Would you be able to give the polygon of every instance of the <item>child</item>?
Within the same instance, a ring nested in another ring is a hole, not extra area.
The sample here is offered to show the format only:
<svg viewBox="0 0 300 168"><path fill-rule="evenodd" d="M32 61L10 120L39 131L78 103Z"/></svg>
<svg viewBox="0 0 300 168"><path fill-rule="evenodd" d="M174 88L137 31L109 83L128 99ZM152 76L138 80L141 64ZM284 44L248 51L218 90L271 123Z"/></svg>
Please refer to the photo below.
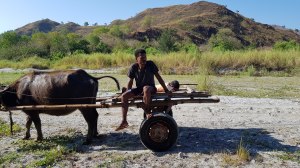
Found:
<svg viewBox="0 0 300 168"><path fill-rule="evenodd" d="M177 80L173 80L175 81L172 81L168 83L164 84L166 85L168 90L172 92L178 91L180 86L179 82ZM156 85L157 91L158 92L165 92L164 88L160 85Z"/></svg>

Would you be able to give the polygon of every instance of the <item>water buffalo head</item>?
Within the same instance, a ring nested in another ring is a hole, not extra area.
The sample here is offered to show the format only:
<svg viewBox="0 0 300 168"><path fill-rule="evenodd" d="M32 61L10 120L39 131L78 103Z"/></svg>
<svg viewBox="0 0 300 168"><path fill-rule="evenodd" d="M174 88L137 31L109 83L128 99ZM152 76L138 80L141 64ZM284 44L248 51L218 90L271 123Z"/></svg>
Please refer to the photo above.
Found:
<svg viewBox="0 0 300 168"><path fill-rule="evenodd" d="M0 90L0 105L3 106L15 106L17 105L16 101L17 103L17 96L15 91L11 91L10 87L5 87L4 89Z"/></svg>
<svg viewBox="0 0 300 168"><path fill-rule="evenodd" d="M3 103L2 102L2 96L5 90L4 91L4 87L1 86L0 91L0 107L1 107Z"/></svg>

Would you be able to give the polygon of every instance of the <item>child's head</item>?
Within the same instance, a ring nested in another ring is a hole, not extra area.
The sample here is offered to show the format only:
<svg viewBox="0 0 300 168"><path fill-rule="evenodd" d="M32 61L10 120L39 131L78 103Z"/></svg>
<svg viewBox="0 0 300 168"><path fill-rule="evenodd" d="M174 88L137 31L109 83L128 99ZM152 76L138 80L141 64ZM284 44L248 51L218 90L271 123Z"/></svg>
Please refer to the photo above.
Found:
<svg viewBox="0 0 300 168"><path fill-rule="evenodd" d="M172 88L173 86L174 91L178 91L180 86L179 82L177 80L173 80L175 81L172 81L169 83Z"/></svg>

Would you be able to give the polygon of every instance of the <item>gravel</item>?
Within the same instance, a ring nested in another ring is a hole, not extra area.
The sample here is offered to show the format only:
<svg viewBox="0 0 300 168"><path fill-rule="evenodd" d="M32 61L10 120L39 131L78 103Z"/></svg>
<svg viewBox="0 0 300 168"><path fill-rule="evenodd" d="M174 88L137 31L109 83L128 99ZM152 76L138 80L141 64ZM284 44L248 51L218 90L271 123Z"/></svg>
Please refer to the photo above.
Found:
<svg viewBox="0 0 300 168"><path fill-rule="evenodd" d="M42 128L45 139L56 135L75 134L74 140L78 146L76 151L69 156L53 165L55 167L96 167L100 165L111 167L214 167L294 167L300 167L300 161L284 160L279 156L285 155L287 153L299 152L300 144L300 100L294 99L247 98L234 97L228 96L219 96L221 102L214 104L182 104L173 107L174 118L179 126L179 134L177 145L168 151L156 153L145 148L140 141L138 133L140 124L143 118L143 110L135 108L130 108L128 114L128 121L130 125L128 128L119 132L113 131L121 121L121 108L98 109L99 114L98 127L100 137L94 140L92 145L87 146L80 143L84 140L87 132L87 125L84 119L78 111L66 116L53 116L41 114ZM0 146L0 155L4 155L6 152L16 150L16 146L12 143L24 136L24 131L12 137L1 137ZM241 141L250 154L250 159L247 161L229 161L237 157L236 152ZM19 111L14 111L13 116L14 122L20 124L23 128L26 120L25 115ZM28 156L24 157L21 165L25 165L36 159L28 154ZM0 117L2 119L8 121L8 113L1 112ZM36 138L36 132L34 127L31 127L32 138Z"/></svg>

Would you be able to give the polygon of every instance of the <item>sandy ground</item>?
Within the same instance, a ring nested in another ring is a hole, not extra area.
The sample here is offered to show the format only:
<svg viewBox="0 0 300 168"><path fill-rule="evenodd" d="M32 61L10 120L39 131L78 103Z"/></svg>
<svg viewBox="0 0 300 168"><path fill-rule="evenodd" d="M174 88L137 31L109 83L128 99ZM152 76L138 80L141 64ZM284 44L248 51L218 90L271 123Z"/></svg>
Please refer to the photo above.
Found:
<svg viewBox="0 0 300 168"><path fill-rule="evenodd" d="M254 167L300 167L300 161L283 160L280 156L290 152L299 152L300 144L300 100L276 99L241 98L236 97L220 96L221 103L211 104L182 104L173 107L174 117L179 127L179 135L177 145L166 152L155 153L145 148L140 141L138 133L140 124L143 118L143 110L135 108L130 108L128 116L129 128L119 132L114 131L115 127L121 122L121 115L120 108L98 109L99 117L98 130L101 135L100 138L95 140L92 145L88 146L79 144L85 139L87 131L87 126L81 114L77 111L67 116L58 116L41 115L43 133L45 138L57 135L71 134L76 134L75 139L78 143L77 151L70 156L57 163L54 167L97 167L102 165L110 167ZM24 131L13 137L2 137L0 143L0 155L4 154L9 151L15 150L12 144L15 141L23 137ZM236 156L236 151L240 142L241 138L245 147L251 154L249 161L232 161ZM14 121L24 127L25 119L25 115L20 112L14 112L13 117ZM23 158L22 166L36 158L29 157ZM1 112L0 117L8 122L8 113ZM36 131L32 126L32 138L36 138Z"/></svg>

